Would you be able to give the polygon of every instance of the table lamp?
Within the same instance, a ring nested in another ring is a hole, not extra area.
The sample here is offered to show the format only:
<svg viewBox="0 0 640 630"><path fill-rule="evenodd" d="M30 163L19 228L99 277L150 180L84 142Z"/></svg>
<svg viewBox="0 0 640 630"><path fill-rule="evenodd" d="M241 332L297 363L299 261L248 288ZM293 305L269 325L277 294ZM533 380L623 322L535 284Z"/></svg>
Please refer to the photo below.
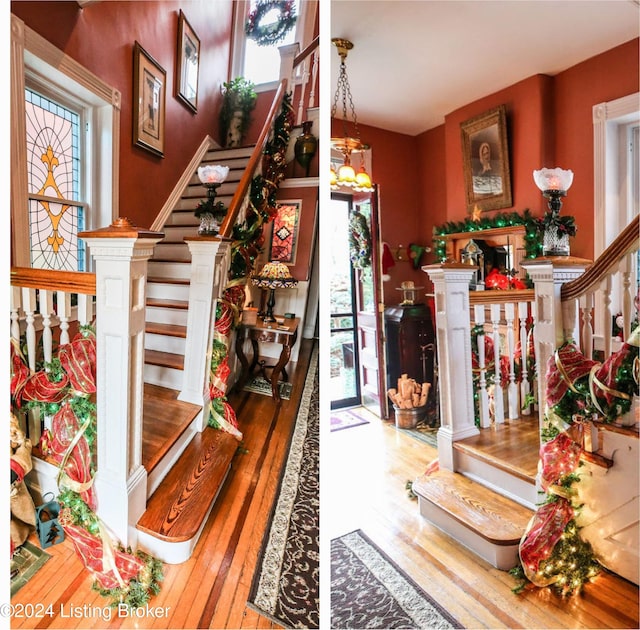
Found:
<svg viewBox="0 0 640 630"><path fill-rule="evenodd" d="M298 281L291 276L289 268L282 262L272 261L265 264L259 273L251 277L252 284L262 289L269 289L269 294L267 302L267 311L263 321L266 322L276 322L273 312L275 304L275 289L280 288L291 288L296 286Z"/></svg>

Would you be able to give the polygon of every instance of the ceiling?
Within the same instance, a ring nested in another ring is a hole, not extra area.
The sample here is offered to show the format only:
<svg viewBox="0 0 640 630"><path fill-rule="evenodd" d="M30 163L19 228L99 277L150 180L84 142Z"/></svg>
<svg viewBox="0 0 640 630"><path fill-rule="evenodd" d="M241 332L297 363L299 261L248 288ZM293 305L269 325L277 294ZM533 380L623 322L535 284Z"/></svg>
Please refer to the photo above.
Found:
<svg viewBox="0 0 640 630"><path fill-rule="evenodd" d="M349 38L354 45L346 60L346 68L358 122L413 136L443 123L445 115L475 100L498 91L535 74L554 75L582 61L638 36L640 31L640 0L631 0L332 0L331 5L331 37ZM333 44L330 48L332 102L337 83L339 58ZM338 103L338 118L343 107Z"/></svg>

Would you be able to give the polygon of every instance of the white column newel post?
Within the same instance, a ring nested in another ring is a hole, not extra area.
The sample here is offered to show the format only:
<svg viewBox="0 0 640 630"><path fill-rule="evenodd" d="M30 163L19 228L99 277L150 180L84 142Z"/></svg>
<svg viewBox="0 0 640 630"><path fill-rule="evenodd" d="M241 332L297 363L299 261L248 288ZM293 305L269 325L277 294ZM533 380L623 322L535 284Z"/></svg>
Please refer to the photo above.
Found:
<svg viewBox="0 0 640 630"><path fill-rule="evenodd" d="M148 259L152 256L154 245L164 237L162 233L146 231L134 226L125 218L119 218L109 227L78 234L86 241L95 262L96 286L97 419L97 469L95 480L98 515L123 544L135 546L137 540L135 524L146 508L147 486L147 473L142 464L143 381L146 286Z"/></svg>
<svg viewBox="0 0 640 630"><path fill-rule="evenodd" d="M184 238L192 256L189 296L189 307L187 321L187 334L185 351L183 387L177 399L206 407L209 400L207 389L209 381L209 366L214 331L216 302L224 287L229 264L224 261L227 252L230 248L230 240L217 237L203 237ZM203 412L199 428L200 432L207 423Z"/></svg>
<svg viewBox="0 0 640 630"><path fill-rule="evenodd" d="M545 412L546 368L549 359L555 351L565 340L565 335L561 294L562 285L579 277L592 262L587 260L573 257L553 257L535 259L521 263L535 284L535 304L536 318L534 328L535 353L537 366L538 405L540 426L542 426Z"/></svg>
<svg viewBox="0 0 640 630"><path fill-rule="evenodd" d="M438 432L438 454L440 467L450 470L455 470L455 462L453 442L479 433L474 416L472 371L471 362L471 339L469 293L469 284L476 268L457 263L426 266L422 268L429 276L434 285L436 320L436 328L441 419L441 426Z"/></svg>
<svg viewBox="0 0 640 630"><path fill-rule="evenodd" d="M286 79L287 81L287 91L293 91L294 87L293 72L295 56L300 52L300 46L298 42L278 47L280 55L280 71L279 80Z"/></svg>

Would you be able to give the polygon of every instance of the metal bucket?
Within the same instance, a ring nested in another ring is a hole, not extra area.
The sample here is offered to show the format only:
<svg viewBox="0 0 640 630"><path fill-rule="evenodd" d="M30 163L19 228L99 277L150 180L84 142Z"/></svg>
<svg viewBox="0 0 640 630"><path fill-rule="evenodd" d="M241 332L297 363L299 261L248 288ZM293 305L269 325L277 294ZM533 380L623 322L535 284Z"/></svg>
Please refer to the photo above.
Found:
<svg viewBox="0 0 640 630"><path fill-rule="evenodd" d="M418 423L426 417L427 406L416 407L408 409L403 409L399 408L394 405L395 420L397 428L406 429L412 429L416 427Z"/></svg>

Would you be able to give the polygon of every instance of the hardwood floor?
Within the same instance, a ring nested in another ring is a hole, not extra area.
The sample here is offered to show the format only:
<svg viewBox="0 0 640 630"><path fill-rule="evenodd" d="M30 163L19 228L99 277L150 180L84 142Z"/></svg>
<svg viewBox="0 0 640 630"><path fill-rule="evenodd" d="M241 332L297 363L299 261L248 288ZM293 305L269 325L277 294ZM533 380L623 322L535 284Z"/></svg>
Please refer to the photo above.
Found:
<svg viewBox="0 0 640 630"><path fill-rule="evenodd" d="M276 404L270 397L244 392L232 392L229 398L236 411L244 438L241 450L236 454L231 472L214 506L192 557L182 565L165 565L165 575L160 594L151 600L149 606L164 616L155 618L150 614L137 618L118 617L117 611L109 613L106 599L90 589L93 581L76 555L71 542L67 540L46 550L53 558L10 600L13 605L41 603L54 614L37 617L12 619L11 628L162 628L279 628L276 624L247 608L246 604L263 535L267 525L298 407L313 344L312 340L302 340L299 360L287 366L293 387L291 399Z"/></svg>
<svg viewBox="0 0 640 630"><path fill-rule="evenodd" d="M405 488L406 482L417 478L437 456L436 449L396 429L394 424L382 421L372 415L370 424L330 433L321 446L321 453L330 452L330 466L321 455L322 482L321 493L323 540L331 539L360 528L407 573L467 628L639 628L638 587L606 571L579 596L563 600L547 589L529 590L518 596L510 592L515 582L507 572L499 571L443 533L420 516L417 502L410 499Z"/></svg>

